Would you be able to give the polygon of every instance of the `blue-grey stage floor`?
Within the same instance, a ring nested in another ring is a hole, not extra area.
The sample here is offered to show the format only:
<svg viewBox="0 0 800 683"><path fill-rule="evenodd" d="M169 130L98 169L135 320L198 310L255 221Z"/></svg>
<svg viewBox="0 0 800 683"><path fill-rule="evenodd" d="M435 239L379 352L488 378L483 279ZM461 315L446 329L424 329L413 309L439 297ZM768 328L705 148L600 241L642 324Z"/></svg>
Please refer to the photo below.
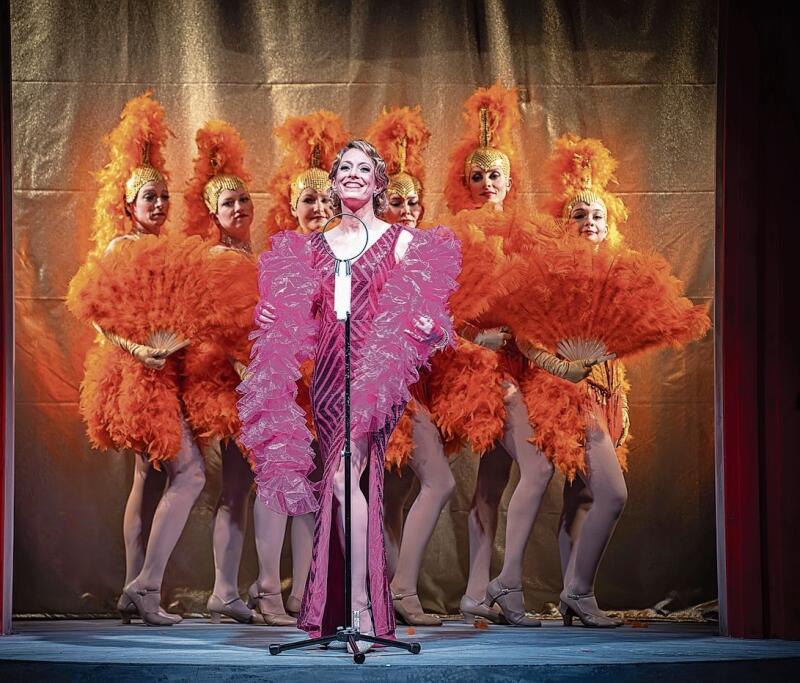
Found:
<svg viewBox="0 0 800 683"><path fill-rule="evenodd" d="M267 644L288 642L302 635L297 630L228 623L213 626L203 619L188 619L181 625L165 628L147 627L137 623L125 627L115 620L14 622L14 634L0 639L0 681L175 681L275 681L297 683L301 681L438 681L615 681L731 681L800 680L800 642L735 640L716 636L716 627L699 624L643 623L610 631L562 627L560 622L546 621L541 629L523 629L499 625L481 630L460 622L447 622L440 628L419 628L411 638L401 625L397 637L420 641L423 651L417 656L397 650L380 650L369 653L365 664L356 666L344 651L311 649L270 656Z"/></svg>

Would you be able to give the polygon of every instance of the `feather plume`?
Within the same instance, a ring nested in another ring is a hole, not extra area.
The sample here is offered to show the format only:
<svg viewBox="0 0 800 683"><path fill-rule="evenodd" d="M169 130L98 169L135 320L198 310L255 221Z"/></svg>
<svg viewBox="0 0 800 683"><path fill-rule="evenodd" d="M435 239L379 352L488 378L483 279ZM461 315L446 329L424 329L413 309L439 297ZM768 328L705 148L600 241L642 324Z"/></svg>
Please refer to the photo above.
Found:
<svg viewBox="0 0 800 683"><path fill-rule="evenodd" d="M244 166L245 144L237 130L227 122L220 120L210 120L196 132L196 142L198 153L193 162L193 174L184 192L184 199L186 207L186 216L185 233L189 235L199 235L205 239L217 235L217 230L209 215L209 211L204 202L203 193L205 186L214 175L225 174L237 176L247 184L251 179Z"/></svg>
<svg viewBox="0 0 800 683"><path fill-rule="evenodd" d="M128 101L121 114L119 125L102 140L108 151L108 163L94 175L98 185L98 190L94 205L91 238L95 245L91 253L100 257L114 237L129 233L131 224L125 212L124 186L134 168L143 163L143 150L148 146L148 163L158 170L165 179L169 178L165 168L164 148L167 138L173 134L166 125L164 109L152 96L152 91L148 90L142 95Z"/></svg>
<svg viewBox="0 0 800 683"><path fill-rule="evenodd" d="M431 135L422 117L419 105L413 108L406 106L383 110L366 133L365 138L373 144L386 163L388 174L393 175L403 170L415 178L424 186L425 170L422 155Z"/></svg>
<svg viewBox="0 0 800 683"><path fill-rule="evenodd" d="M326 171L330 169L337 154L349 138L340 117L335 113L325 110L320 110L307 115L287 118L283 125L274 129L274 134L284 150L284 158L268 184L268 192L270 196L270 204L267 214L265 226L267 238L282 230L297 229L297 222L290 212L290 186L294 177L312 166L312 156L316 145L319 153L319 167Z"/></svg>
<svg viewBox="0 0 800 683"><path fill-rule="evenodd" d="M464 169L467 157L480 145L480 112L484 107L488 112L490 139L490 146L506 153L513 167L515 152L512 138L519 126L521 117L518 106L516 88L504 88L501 84L497 83L488 88L480 88L465 102L463 116L465 123L463 135L451 153L444 192L448 209L454 213L473 205L464 177ZM511 186L506 201L513 201L515 185Z"/></svg>
<svg viewBox="0 0 800 683"><path fill-rule="evenodd" d="M623 240L618 227L628 219L628 213L623 201L609 190L609 186L617 184L615 173L618 163L601 140L592 138L583 138L573 133L567 133L554 142L552 153L545 165L544 174L551 191L543 206L544 210L557 219L562 219L565 205L580 192L585 189L585 182L589 181L591 191L601 197L606 205L609 230L607 241L612 246L618 246Z"/></svg>

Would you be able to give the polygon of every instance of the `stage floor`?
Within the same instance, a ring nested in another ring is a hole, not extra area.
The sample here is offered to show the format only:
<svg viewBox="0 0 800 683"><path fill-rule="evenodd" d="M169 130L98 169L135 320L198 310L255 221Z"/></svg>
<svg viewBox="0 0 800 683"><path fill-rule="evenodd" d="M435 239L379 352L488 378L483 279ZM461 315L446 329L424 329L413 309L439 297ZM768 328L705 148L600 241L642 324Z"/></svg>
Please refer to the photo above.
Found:
<svg viewBox="0 0 800 683"><path fill-rule="evenodd" d="M406 636L406 627L400 626L397 637L422 643L422 653L416 656L400 651L379 650L369 653L365 664L356 666L343 650L308 649L270 657L267 644L288 642L304 635L295 630L229 623L214 626L202 619L187 619L180 625L167 628L147 627L135 622L127 627L113 620L71 621L15 621L13 635L0 639L0 680L85 681L93 680L226 681L368 681L372 683L397 680L430 681L570 681L591 677L593 681L625 681L658 679L741 681L783 676L792 681L800 665L800 642L734 640L717 636L715 627L699 624L643 623L610 631L563 627L560 622L546 621L541 629L522 629L500 625L481 630L460 622L447 622L440 628L418 628L414 636Z"/></svg>

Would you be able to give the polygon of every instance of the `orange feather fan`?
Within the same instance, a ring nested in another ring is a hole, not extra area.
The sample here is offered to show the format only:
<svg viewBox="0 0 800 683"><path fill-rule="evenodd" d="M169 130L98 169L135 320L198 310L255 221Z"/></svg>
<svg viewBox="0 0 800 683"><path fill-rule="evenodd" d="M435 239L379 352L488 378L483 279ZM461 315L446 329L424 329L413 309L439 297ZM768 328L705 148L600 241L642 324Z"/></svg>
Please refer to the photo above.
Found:
<svg viewBox="0 0 800 683"><path fill-rule="evenodd" d="M223 174L236 176L247 184L251 179L244 166L245 144L237 130L227 122L220 120L210 120L196 132L196 140L198 153L194 160L193 174L184 192L184 198L186 209L185 233L189 235L199 235L204 238L217 237L218 231L211 219L203 197L204 188L210 179L215 175Z"/></svg>
<svg viewBox="0 0 800 683"><path fill-rule="evenodd" d="M430 139L431 135L422 117L419 105L413 108L406 106L383 110L366 133L365 138L373 144L382 158L386 162L387 172L391 175L404 171L419 181L420 185L424 186L425 170L422 154Z"/></svg>
<svg viewBox="0 0 800 683"><path fill-rule="evenodd" d="M465 102L463 115L465 127L462 139L457 143L450 156L444 193L448 209L454 213L473 205L466 183L464 172L466 160L475 149L480 146L480 110L487 108L489 123L490 145L506 154L513 166L515 151L512 138L519 126L521 117L517 100L517 94L514 88L508 89L497 83L488 88L480 88ZM512 185L506 198L507 202L513 201L516 184Z"/></svg>
<svg viewBox="0 0 800 683"><path fill-rule="evenodd" d="M671 274L669 265L661 256L620 249L598 248L581 237L565 236L561 244L543 243L530 253L518 290L504 304L509 324L518 338L554 350L560 341L572 339L597 340L603 343L608 352L622 358L654 348L682 344L701 338L711 328L705 305L696 305L682 295L682 283Z"/></svg>
<svg viewBox="0 0 800 683"><path fill-rule="evenodd" d="M283 125L274 129L274 134L281 144L285 152L284 158L268 185L268 190L271 200L266 219L266 234L268 238L279 231L297 229L297 222L290 211L291 197L291 182L299 174L311 167L315 145L319 153L319 166L327 172L331 167L339 150L346 144L349 138L340 117L334 113L324 109L307 115L287 118Z"/></svg>
<svg viewBox="0 0 800 683"><path fill-rule="evenodd" d="M148 90L142 95L128 101L121 114L119 124L103 141L108 150L109 161L95 176L99 188L94 204L94 215L92 223L91 238L95 244L92 254L101 256L111 240L131 231L131 223L125 212L124 187L134 168L142 164L144 151L147 147L147 162L161 173L166 181L169 177L165 169L164 146L168 137L172 134L166 125L164 108L152 98L152 91Z"/></svg>

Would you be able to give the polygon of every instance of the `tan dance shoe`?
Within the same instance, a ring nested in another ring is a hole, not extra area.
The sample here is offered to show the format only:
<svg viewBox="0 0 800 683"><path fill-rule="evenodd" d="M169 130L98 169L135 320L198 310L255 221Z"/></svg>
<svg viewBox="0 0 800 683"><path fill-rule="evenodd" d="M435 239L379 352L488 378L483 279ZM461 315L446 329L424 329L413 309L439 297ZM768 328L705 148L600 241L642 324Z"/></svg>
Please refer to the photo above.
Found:
<svg viewBox="0 0 800 683"><path fill-rule="evenodd" d="M488 584L486 593L489 607L496 603L500 608L507 622L512 625L523 627L540 627L542 622L523 610L513 605L509 597L512 593L522 593L522 587L508 588L502 586L496 578Z"/></svg>
<svg viewBox="0 0 800 683"><path fill-rule="evenodd" d="M505 618L502 613L491 609L485 604L485 601L478 602L465 594L460 601L460 610L467 624L474 624L477 618L486 620L496 624L502 624L506 623Z"/></svg>
<svg viewBox="0 0 800 683"><path fill-rule="evenodd" d="M252 610L248 608L239 596L228 602L223 602L217 595L212 594L207 603L207 608L210 614L210 619L212 623L217 624L221 623L221 617L224 616L235 620L240 623L251 623L253 619L253 614Z"/></svg>
<svg viewBox="0 0 800 683"><path fill-rule="evenodd" d="M422 611L418 612L412 612L407 609L402 602L405 598L418 596L415 591L410 593L404 593L392 594L393 606L396 614L403 623L410 626L441 626L441 619L436 615L428 614Z"/></svg>
<svg viewBox="0 0 800 683"><path fill-rule="evenodd" d="M565 626L572 626L573 618L577 617L585 627L596 628L616 628L624 624L623 620L609 617L601 612L598 607L593 592L582 594L570 594L563 591L560 597L559 609ZM582 600L589 604L581 604Z"/></svg>
<svg viewBox="0 0 800 683"><path fill-rule="evenodd" d="M296 626L297 622L296 618L290 616L284 613L275 613L269 611L270 607L267 599L276 596L280 597L282 592L269 593L259 592L255 582L248 590L248 599L247 606L251 609L255 610L257 616L260 617L264 624L268 626L276 626L283 627Z"/></svg>
<svg viewBox="0 0 800 683"><path fill-rule="evenodd" d="M161 607L160 602L161 597L159 589L146 589L135 586L131 583L126 586L123 591L124 595L133 603L139 615L144 623L149 626L171 626L183 620L180 616L166 613ZM128 621L123 623L129 623L129 618Z"/></svg>

